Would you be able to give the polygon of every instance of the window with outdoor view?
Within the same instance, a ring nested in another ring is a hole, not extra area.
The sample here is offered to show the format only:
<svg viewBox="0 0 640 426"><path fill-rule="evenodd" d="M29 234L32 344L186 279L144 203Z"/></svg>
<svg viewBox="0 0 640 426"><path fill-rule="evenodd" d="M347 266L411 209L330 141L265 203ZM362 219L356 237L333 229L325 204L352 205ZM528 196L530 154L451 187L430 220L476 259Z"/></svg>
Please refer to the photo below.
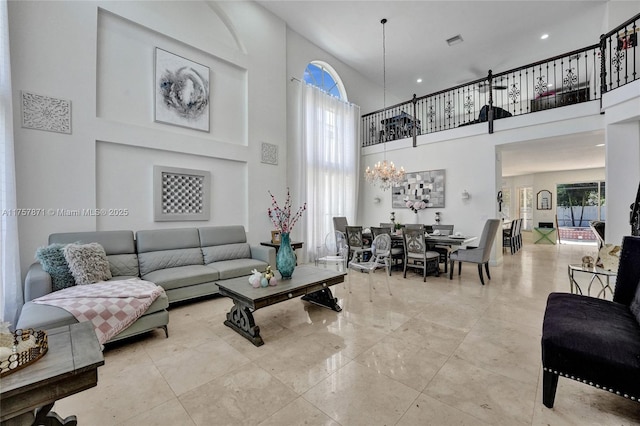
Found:
<svg viewBox="0 0 640 426"><path fill-rule="evenodd" d="M596 220L605 221L605 203L606 197L604 181L594 181L590 182L585 182L566 184L557 184L557 209L558 227L560 228L561 240L566 241L576 240L591 241L595 241L595 236L589 227L589 222Z"/></svg>

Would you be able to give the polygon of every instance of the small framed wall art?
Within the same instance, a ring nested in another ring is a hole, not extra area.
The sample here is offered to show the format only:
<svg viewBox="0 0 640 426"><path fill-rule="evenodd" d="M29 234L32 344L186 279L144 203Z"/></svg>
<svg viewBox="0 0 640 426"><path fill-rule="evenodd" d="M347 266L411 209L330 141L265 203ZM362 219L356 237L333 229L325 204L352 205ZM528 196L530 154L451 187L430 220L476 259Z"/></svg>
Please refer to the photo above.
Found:
<svg viewBox="0 0 640 426"><path fill-rule="evenodd" d="M280 244L281 240L281 232L277 230L273 230L275 231L271 231L271 242L274 244Z"/></svg>
<svg viewBox="0 0 640 426"><path fill-rule="evenodd" d="M154 166L154 221L186 221L209 220L210 216L210 189L211 177L209 171L177 168L161 166Z"/></svg>
<svg viewBox="0 0 640 426"><path fill-rule="evenodd" d="M155 121L207 132L210 130L210 87L209 68L205 66L156 47L155 54Z"/></svg>

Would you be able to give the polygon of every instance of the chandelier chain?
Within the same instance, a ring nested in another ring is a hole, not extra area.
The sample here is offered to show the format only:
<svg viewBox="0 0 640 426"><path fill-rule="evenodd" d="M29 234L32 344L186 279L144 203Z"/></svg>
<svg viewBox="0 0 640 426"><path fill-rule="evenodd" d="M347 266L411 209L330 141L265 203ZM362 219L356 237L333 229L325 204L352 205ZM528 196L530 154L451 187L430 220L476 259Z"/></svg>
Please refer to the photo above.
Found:
<svg viewBox="0 0 640 426"><path fill-rule="evenodd" d="M385 25L388 19L384 18L380 21L383 28L382 38L383 50L383 101L382 120L383 130L381 133L383 137L383 162L376 163L372 169L368 167L365 172L365 177L366 181L372 184L377 185L384 190L390 189L393 186L398 185L404 180L405 172L402 167L398 170L392 162L387 163L386 156L386 141L387 137L385 128L387 123L386 112L386 38Z"/></svg>

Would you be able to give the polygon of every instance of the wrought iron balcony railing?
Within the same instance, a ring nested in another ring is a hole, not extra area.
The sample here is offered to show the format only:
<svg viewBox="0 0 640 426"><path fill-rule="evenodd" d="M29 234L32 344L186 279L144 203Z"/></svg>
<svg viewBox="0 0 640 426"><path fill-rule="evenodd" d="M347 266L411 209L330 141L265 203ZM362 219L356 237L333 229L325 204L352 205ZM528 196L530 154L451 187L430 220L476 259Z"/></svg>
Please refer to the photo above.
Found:
<svg viewBox="0 0 640 426"><path fill-rule="evenodd" d="M600 43L531 64L495 74L489 70L487 77L427 95L418 97L362 116L362 146L369 146L391 140L413 137L415 146L416 136L483 122L487 122L489 134L493 132L493 120L584 102L601 99L603 93L638 79L639 57L637 45L640 18L638 14L612 31L601 36Z"/></svg>

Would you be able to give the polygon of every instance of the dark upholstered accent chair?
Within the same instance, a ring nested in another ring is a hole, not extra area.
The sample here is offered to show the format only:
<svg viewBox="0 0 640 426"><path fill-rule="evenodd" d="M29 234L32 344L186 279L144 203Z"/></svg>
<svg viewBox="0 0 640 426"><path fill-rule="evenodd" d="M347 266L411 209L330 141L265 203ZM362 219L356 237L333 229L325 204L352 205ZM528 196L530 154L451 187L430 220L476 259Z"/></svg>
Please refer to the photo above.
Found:
<svg viewBox="0 0 640 426"><path fill-rule="evenodd" d="M636 401L640 399L640 325L638 321L640 310L640 294L637 289L640 278L640 237L626 236L623 241L613 300L609 301L592 297L567 293L551 293L548 298L542 330L543 402L549 409L553 407L559 375L567 377Z"/></svg>

